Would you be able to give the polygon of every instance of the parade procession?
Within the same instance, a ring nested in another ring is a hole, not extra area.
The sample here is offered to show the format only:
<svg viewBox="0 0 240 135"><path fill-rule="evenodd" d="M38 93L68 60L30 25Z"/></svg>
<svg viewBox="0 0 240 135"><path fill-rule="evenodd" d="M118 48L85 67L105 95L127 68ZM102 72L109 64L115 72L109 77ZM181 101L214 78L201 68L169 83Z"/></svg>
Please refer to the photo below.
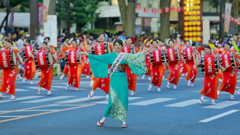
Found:
<svg viewBox="0 0 240 135"><path fill-rule="evenodd" d="M213 134L240 134L239 128L240 85L239 81L240 73L240 42L239 27L240 21L235 14L231 16L239 6L240 2L236 0L225 2L221 0L217 3L208 0L208 4L202 0L170 0L166 2L153 0L149 3L150 7L138 0L123 2L119 0L109 0L109 2L96 2L104 5L94 12L104 19L91 18L90 15L79 21L77 12L84 12L76 7L81 5L81 0L67 2L52 0L36 0L30 1L30 8L25 8L30 11L29 27L18 27L17 15L13 6L14 0L8 2L0 0L3 4L0 9L5 5L8 12L0 28L0 125L4 130L3 134L120 134ZM114 19L105 16L101 8L109 12L112 6L118 7L120 22L113 23ZM217 9L216 17L217 22L208 16L216 14L206 8L209 4ZM224 123L235 124L231 127L225 128L230 132L226 132L220 127L225 127ZM29 129L21 130L18 126L22 128L29 125ZM67 14L62 11L67 4ZM177 22L172 19L176 15L179 20ZM126 128L127 132L120 131L119 128ZM7 126L12 125L17 127L12 129ZM57 9L53 14L51 8ZM156 15L161 17L155 21ZM33 17L34 12L39 16ZM214 4L220 4L216 8ZM214 125L213 129L208 127ZM31 130L37 128L37 131ZM86 5L91 3L85 2Z"/></svg>

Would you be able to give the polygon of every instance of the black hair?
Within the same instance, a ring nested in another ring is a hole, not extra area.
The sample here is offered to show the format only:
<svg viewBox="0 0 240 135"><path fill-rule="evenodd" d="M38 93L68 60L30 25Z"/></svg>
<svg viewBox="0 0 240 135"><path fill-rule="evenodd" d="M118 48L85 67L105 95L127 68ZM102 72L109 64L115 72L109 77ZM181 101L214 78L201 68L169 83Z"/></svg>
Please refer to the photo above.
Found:
<svg viewBox="0 0 240 135"><path fill-rule="evenodd" d="M12 42L8 39L4 39L4 41L6 41L10 43Z"/></svg>
<svg viewBox="0 0 240 135"><path fill-rule="evenodd" d="M47 39L50 41L50 37L45 37L44 40Z"/></svg>
<svg viewBox="0 0 240 135"><path fill-rule="evenodd" d="M226 44L230 46L231 48L232 44L228 42L225 42L224 45Z"/></svg>
<svg viewBox="0 0 240 135"><path fill-rule="evenodd" d="M28 39L24 42L26 42L30 43L30 39Z"/></svg>
<svg viewBox="0 0 240 135"><path fill-rule="evenodd" d="M101 35L105 36L103 37L106 38L104 33L100 33L99 36Z"/></svg>
<svg viewBox="0 0 240 135"><path fill-rule="evenodd" d="M150 42L153 43L155 40L158 44L159 42L159 40L158 39L154 39Z"/></svg>
<svg viewBox="0 0 240 135"><path fill-rule="evenodd" d="M48 45L47 42L43 41L45 42L42 42L43 44Z"/></svg>
<svg viewBox="0 0 240 135"><path fill-rule="evenodd" d="M222 44L222 42L220 41L216 44Z"/></svg>
<svg viewBox="0 0 240 135"><path fill-rule="evenodd" d="M208 45L207 45L203 48L207 48L211 50L211 47Z"/></svg>
<svg viewBox="0 0 240 135"><path fill-rule="evenodd" d="M115 43L118 43L123 46L123 41L120 39L116 39L113 44L114 47Z"/></svg>
<svg viewBox="0 0 240 135"><path fill-rule="evenodd" d="M126 37L126 40L129 39L133 40L132 39L132 37L128 36L130 37Z"/></svg>

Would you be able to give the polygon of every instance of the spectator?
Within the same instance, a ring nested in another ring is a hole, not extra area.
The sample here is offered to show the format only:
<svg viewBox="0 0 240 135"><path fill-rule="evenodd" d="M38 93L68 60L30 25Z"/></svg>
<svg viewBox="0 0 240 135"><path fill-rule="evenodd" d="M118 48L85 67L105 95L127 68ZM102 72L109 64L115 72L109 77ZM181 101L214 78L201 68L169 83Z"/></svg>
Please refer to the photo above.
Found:
<svg viewBox="0 0 240 135"><path fill-rule="evenodd" d="M123 30L118 38L119 39L126 40L125 32Z"/></svg>
<svg viewBox="0 0 240 135"><path fill-rule="evenodd" d="M41 44L44 40L44 30L42 28L40 31L40 34L37 38L37 43L40 47Z"/></svg>
<svg viewBox="0 0 240 135"><path fill-rule="evenodd" d="M20 54L21 54L22 50L24 46L24 42L25 36L23 33L22 35L20 35L18 40L17 43Z"/></svg>

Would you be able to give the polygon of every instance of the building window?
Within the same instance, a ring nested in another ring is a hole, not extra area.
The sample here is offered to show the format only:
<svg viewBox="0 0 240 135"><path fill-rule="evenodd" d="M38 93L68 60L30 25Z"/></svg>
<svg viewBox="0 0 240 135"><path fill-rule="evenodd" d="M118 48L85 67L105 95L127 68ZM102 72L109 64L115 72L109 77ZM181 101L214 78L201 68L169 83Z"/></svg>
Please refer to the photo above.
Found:
<svg viewBox="0 0 240 135"><path fill-rule="evenodd" d="M203 13L219 13L220 11L220 10L219 6L215 7L213 7L213 6L210 1L211 0L203 0L203 4L202 2L203 6L202 4L203 9Z"/></svg>

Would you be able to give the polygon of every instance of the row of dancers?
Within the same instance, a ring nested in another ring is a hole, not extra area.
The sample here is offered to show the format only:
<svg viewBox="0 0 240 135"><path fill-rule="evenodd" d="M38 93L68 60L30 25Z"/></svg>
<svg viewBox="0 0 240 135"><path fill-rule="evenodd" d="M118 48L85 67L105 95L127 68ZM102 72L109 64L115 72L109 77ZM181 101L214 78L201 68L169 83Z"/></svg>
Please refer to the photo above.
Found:
<svg viewBox="0 0 240 135"><path fill-rule="evenodd" d="M147 70L147 73L142 76L143 80L147 75L150 82L148 86L148 90L151 91L153 86L157 86L157 91L161 92L162 79L164 79L164 75L167 69L169 70L169 75L167 84L167 88L170 88L173 84L173 89L177 89L177 85L179 81L180 76L186 76L187 86L193 87L196 78L198 74L198 66L201 65L200 69L204 70L206 65L204 67L204 57L209 55L207 49L210 49L210 53L222 63L212 67L218 68L215 70L217 79L216 83L221 82L220 88L216 87L217 95L219 95L221 91L226 91L231 94L230 98L234 100L234 86L227 88L229 84L225 81L231 77L224 75L230 70L236 74L236 68L239 62L239 59L235 49L230 43L225 43L223 49L223 45L220 41L215 49L213 49L208 46L192 46L192 42L188 40L179 45L172 40L167 41L168 48L165 47L163 41L158 39L146 39L143 46L140 48L132 45L132 37L127 37L121 52L134 54L146 50L152 46L158 50L147 52L145 61ZM39 50L37 50L30 44L30 40L26 40L24 48L24 60L20 57L17 49L11 49L11 42L5 38L4 43L4 48L2 51L11 51L15 53L16 59L11 61L14 63L7 63L14 66L14 76L19 72L18 64L24 64L24 70L23 83L26 80L30 80L30 84L33 84L32 80L36 72L36 69L40 69L41 73L41 77L38 84L37 93L41 95L41 88L45 88L48 92L47 95L52 95L51 90L51 84L53 77L53 64L58 62L56 51L55 51L53 46L48 46L48 43L43 42ZM87 70L89 75L91 71L90 63L88 57L89 56L81 55L81 52L87 52L91 54L100 55L113 52L115 51L111 43L106 43L104 34L100 34L97 43L89 45L85 35L84 40L80 46L75 39L63 44L60 49L62 54L58 56L67 61L64 67L63 74L59 79L64 79L64 76L68 76L68 80L66 88L67 90L71 86L75 87L77 92L80 88L80 80L83 70ZM13 79L15 77L6 79L6 75L11 71L11 66L4 68L5 63L1 63L2 70L1 74L2 80L2 87L0 93L0 99L2 99L2 93L6 91L7 94L11 93L12 95L10 99L15 99L15 85L9 84L9 79ZM108 99L109 85L109 78L95 78L92 73L90 84L92 88L88 96L89 99L93 97L95 90L98 88L102 89L106 94L106 99ZM134 96L136 91L136 83L137 75L132 73L130 68L126 65L126 71L128 82L128 89L131 91L130 96ZM228 65L224 65L224 57L229 57L229 61ZM213 105L215 103L214 99L218 99L213 95L212 100ZM229 66L227 71L224 70L225 66ZM200 99L202 103L204 97L203 95ZM237 78L233 78L234 82L236 83ZM231 92L228 91L231 87ZM204 79L205 82L208 79ZM239 89L237 93L240 93Z"/></svg>

